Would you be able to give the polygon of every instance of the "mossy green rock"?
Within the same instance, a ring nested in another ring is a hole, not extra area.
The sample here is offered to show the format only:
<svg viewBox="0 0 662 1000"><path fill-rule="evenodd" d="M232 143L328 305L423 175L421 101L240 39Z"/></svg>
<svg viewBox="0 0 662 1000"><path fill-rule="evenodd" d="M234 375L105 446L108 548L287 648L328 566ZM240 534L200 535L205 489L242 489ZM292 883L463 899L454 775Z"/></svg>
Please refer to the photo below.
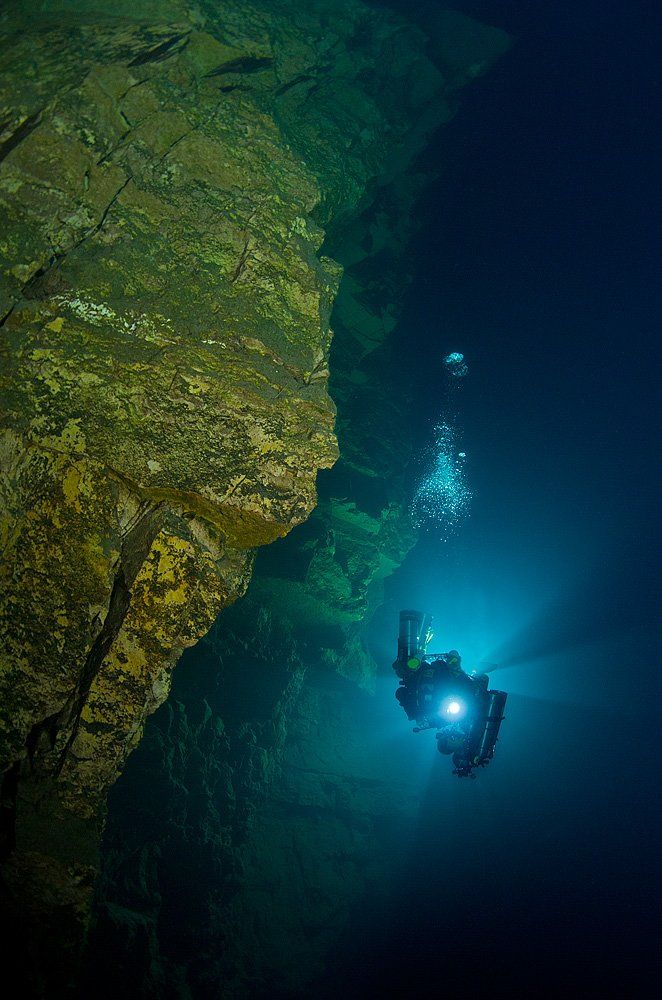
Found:
<svg viewBox="0 0 662 1000"><path fill-rule="evenodd" d="M355 0L201 0L113 0L45 0L37 6L10 0L0 18L3 57L0 75L0 291L2 423L0 445L3 652L0 664L0 752L4 781L6 885L30 931L35 951L64 956L50 977L61 983L69 973L89 908L106 793L140 738L144 720L167 696L171 666L248 585L255 548L280 538L309 516L316 503L316 472L333 466L338 454L329 384L330 316L344 265L362 265L364 240L396 239L392 227L358 221L383 198L397 199L399 179L434 127L450 115L465 56L445 74L426 54L426 39L417 28ZM342 498L325 517L343 524L345 549L354 548L340 570L317 545L307 598L357 624L367 589L395 566L406 547L393 504L368 514ZM365 282L353 275L337 320L349 330L336 398L361 381L360 365L394 325L389 305L365 309ZM407 216L414 183L400 199L399 220Z"/></svg>
<svg viewBox="0 0 662 1000"><path fill-rule="evenodd" d="M318 505L305 523L258 552L247 594L220 615L210 633L182 657L169 701L147 722L143 741L111 793L93 943L87 955L90 983L101 973L111 992L120 987L116 961L147 996L306 996L317 993L342 934L351 934L352 916L367 899L373 915L382 905L417 806L411 782L411 759L391 752L390 727L399 723L391 682L377 679L377 666L363 638L364 624L382 599L382 583L401 563L415 538L407 511L412 479L411 411L417 389L399 354L394 330L413 266L407 247L415 236L424 167L411 165L430 122L450 118L456 88L483 70L503 49L505 36L448 13L440 19L444 35L426 42L412 26L385 21L391 38L380 66L362 66L365 86L380 80L380 100L388 100L392 122L409 117L410 128L390 162L381 161L379 179L352 214L343 209L343 184L326 182L327 195L314 212L326 229L325 252L343 264L344 274L331 316L330 392L338 408L339 461L318 478ZM362 62L381 31L371 17L349 60L340 45L332 55L344 67ZM303 78L285 92L304 109L317 99L316 81ZM410 61L422 71L406 88L389 84L386 76ZM339 159L331 157L315 169L319 177L330 177ZM438 49L440 74L421 53ZM320 120L317 116L287 134L296 137ZM433 78L440 90L416 104ZM340 147L340 156L353 157L357 142ZM265 65L254 64L255 76L264 79Z"/></svg>

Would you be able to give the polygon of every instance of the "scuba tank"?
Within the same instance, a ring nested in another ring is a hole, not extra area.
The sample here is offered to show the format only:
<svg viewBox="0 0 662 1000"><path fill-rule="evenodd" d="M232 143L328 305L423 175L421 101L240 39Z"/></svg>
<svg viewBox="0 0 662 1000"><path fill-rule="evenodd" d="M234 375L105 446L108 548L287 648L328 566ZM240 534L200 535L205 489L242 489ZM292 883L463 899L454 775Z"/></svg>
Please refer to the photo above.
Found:
<svg viewBox="0 0 662 1000"><path fill-rule="evenodd" d="M490 699L483 732L474 760L476 764L485 764L493 757L500 727L504 717L503 712L507 698L507 693L497 690L488 692Z"/></svg>
<svg viewBox="0 0 662 1000"><path fill-rule="evenodd" d="M432 636L431 627L432 619L431 615L413 610L402 610L399 617L398 655L393 667L401 677L408 669L416 669L424 656L427 645ZM410 660L418 660L418 663L409 666Z"/></svg>

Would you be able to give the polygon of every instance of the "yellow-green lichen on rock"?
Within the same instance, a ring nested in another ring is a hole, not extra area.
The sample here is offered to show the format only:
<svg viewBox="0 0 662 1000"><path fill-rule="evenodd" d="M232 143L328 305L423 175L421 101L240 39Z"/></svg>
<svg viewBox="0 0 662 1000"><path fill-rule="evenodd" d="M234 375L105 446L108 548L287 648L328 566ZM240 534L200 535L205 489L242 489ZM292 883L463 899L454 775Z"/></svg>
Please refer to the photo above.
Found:
<svg viewBox="0 0 662 1000"><path fill-rule="evenodd" d="M50 101L18 123L6 141L1 190L7 215L3 251L3 385L8 438L6 588L7 660L3 675L18 705L2 718L5 763L16 759L32 728L63 709L104 619L132 504L160 507L182 521L172 537L189 536L189 518L198 517L217 535L212 548L191 534L190 552L174 555L184 575L177 583L186 637L171 627L163 650L151 650L153 672L171 664L178 650L206 629L221 605L241 591L224 584L225 560L281 535L313 508L315 472L334 461L333 407L320 378L330 338L328 316L339 269L317 258L320 230L304 220L319 198L316 180L286 146L274 121L243 96L225 95L176 55L151 67L144 63L145 31L96 19L63 42L61 26L22 24L20 47L32 61L50 44L63 48L70 58L42 67ZM150 694L130 710L131 729L143 718ZM5 80L3 103L8 107L16 92L13 72ZM207 599L192 605L204 575ZM123 112L122 95L129 97L129 117ZM79 80L71 82L74 56Z"/></svg>
<svg viewBox="0 0 662 1000"><path fill-rule="evenodd" d="M421 38L411 26L392 24L379 66L362 64L363 85L388 98L393 122L410 111L411 128L391 162L380 164L380 181L353 216L342 212L343 184L324 183L330 194L313 212L326 228L325 251L345 268L332 316L331 393L338 410L339 461L318 478L318 504L306 522L258 552L247 594L220 615L211 631L181 658L169 700L147 721L143 739L113 790L107 822L92 944L87 956L90 984L102 977L112 997L128 974L140 994L154 996L286 996L331 995L338 982L339 939L355 937L357 907L379 913L402 859L418 807L409 758L386 755L383 735L391 725L385 699L373 696L378 666L365 639L364 624L381 602L383 581L403 560L415 537L407 510L416 453L411 414L417 400L419 368L406 364L407 330L393 332L416 257L408 248L416 234L423 171L435 163L403 168L426 132L421 119L444 121L451 115L454 89L483 70L504 49L504 35L447 12L437 19L443 34L428 46L438 52L437 72L421 59ZM303 73L280 99L299 103L299 120L282 122L299 150L323 113L304 114L320 97L320 79ZM347 138L316 171L322 178L361 148L350 112L346 114ZM331 57L347 71L376 38L365 31L349 59L341 43ZM275 82L263 48L251 63L254 85L266 89ZM405 68L409 58L421 73L406 86L389 84L388 74ZM434 75L444 83L431 101L427 88ZM357 118L367 121L366 104L357 100ZM333 203L341 218L323 219Z"/></svg>
<svg viewBox="0 0 662 1000"><path fill-rule="evenodd" d="M315 476L337 459L333 404L328 391L331 310L343 269L321 250L329 226L341 231L417 150L446 110L434 102L444 83L417 29L355 0L272 0L48 1L35 5L11 0L1 14L0 131L0 286L2 430L0 453L3 654L0 669L0 755L5 773L7 884L17 901L25 887L29 914L40 893L50 913L57 895L75 927L84 921L88 892L106 791L139 738L144 719L167 695L170 669L178 657L247 586L254 549L282 536L308 516L316 503Z"/></svg>

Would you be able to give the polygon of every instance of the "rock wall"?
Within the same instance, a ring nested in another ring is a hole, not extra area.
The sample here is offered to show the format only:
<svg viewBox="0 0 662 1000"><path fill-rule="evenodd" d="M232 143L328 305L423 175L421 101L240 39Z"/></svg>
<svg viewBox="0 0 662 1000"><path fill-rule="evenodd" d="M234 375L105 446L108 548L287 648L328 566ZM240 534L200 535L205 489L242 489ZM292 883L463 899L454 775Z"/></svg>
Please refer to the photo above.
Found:
<svg viewBox="0 0 662 1000"><path fill-rule="evenodd" d="M453 66L438 55L466 22L451 17L431 59L423 33L393 16L351 0L272 0L142 1L46 0L38 6L11 2L3 7L0 88L0 202L6 220L0 240L3 424L1 449L3 654L0 664L0 755L4 776L2 794L3 903L32 957L35 990L68 983L88 919L107 792L140 739L146 717L167 697L173 663L248 586L255 548L280 538L309 516L316 503L315 479L338 455L329 385L330 313L344 265L347 274L333 324L340 331L332 395L340 407L338 433L347 456L309 531L262 573L251 605L282 657L280 673L255 660L269 706L266 749L238 708L231 737L225 733L226 709L164 708L145 746L147 755L161 732L167 814L185 797L184 841L201 849L185 855L203 873L208 856L233 907L257 808L281 759L286 733L277 729L298 710L308 667L350 676L369 688L373 669L356 632L381 578L396 565L409 544L401 487L383 481L393 467L392 445L366 459L353 431L371 411L384 373L372 358L391 328L407 274L398 261L419 179L401 180L431 130L452 113L452 94L503 46L502 38L483 33ZM225 902L210 918L207 972L180 952L152 890L167 898L163 873L134 907L108 901L101 924L121 930L124 951L151 963L144 985L165 997L178 976L203 996L204 982L235 981L252 989L265 970L240 971L246 944L235 934L234 958L211 962L227 932ZM213 793L219 818L210 835L191 837ZM297 631L305 624L318 643L303 661ZM231 801L235 841L228 842L223 810ZM244 664L239 659L230 686L243 684ZM164 847L155 832L147 856ZM248 640L238 630L231 640L242 649ZM308 616L292 621L295 605ZM175 978L160 981L167 965Z"/></svg>
<svg viewBox="0 0 662 1000"><path fill-rule="evenodd" d="M363 640L363 624L381 600L383 580L400 564L415 538L407 512L414 441L411 417L416 364L409 366L394 328L411 275L406 250L417 229L413 209L427 177L424 163L385 179L352 219L328 226L324 250L343 264L344 274L332 313L331 394L338 407L336 426L341 454L333 469L318 476L318 505L306 523L259 552L246 596L221 614L210 633L179 663L171 697L147 725L143 742L111 795L93 940L88 959L90 983L102 978L114 991L120 982L133 982L137 996L212 998L219 995L260 997L338 995L330 955L364 900L377 910L393 874L393 865L418 807L409 782L409 761L395 759L384 750L395 707L373 696L378 669ZM435 46L454 50L460 37L467 62L446 76L434 104L443 121L450 116L455 89L503 50L505 37L449 15Z"/></svg>
<svg viewBox="0 0 662 1000"><path fill-rule="evenodd" d="M326 957L347 925L353 908L367 896L374 902L388 886L389 864L417 806L408 779L410 762L402 759L394 769L384 754L384 733L395 720L376 717L374 698L351 681L312 663L313 646L295 641L285 622L275 620L248 597L222 616L210 634L180 663L171 697L148 723L143 740L111 794L94 931L87 961L87 984L115 996L120 987L132 997L289 997L307 995L324 974Z"/></svg>

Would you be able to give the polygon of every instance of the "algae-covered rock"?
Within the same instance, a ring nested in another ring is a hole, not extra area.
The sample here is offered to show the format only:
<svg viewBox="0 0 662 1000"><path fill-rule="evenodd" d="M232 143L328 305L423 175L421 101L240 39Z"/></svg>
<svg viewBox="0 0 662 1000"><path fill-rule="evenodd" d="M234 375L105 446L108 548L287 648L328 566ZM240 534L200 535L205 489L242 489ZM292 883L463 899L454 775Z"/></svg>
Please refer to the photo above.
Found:
<svg viewBox="0 0 662 1000"><path fill-rule="evenodd" d="M418 28L357 0L138 0L46 0L38 5L9 0L0 16L0 212L1 435L2 655L0 662L0 760L4 771L2 849L7 859L5 888L42 961L52 947L64 956L51 977L61 985L70 973L87 919L107 791L140 738L146 717L165 699L174 662L247 587L255 549L282 537L309 516L317 501L316 474L336 462L335 405L329 393L330 316L344 266L349 270L334 323L342 331L332 395L342 409L338 429L350 468L363 480L389 477L390 447L376 465L352 445L352 422L363 419L347 400L376 398L369 362L392 328L406 273L391 279L420 180L401 181L432 128L451 115L454 90L489 61L483 35L479 62L429 58L428 41ZM263 601L297 603L317 628L326 616L343 637L320 647L325 665L370 686L371 663L356 668L357 628L379 584L410 545L401 490L386 486L369 506L345 492L343 472L322 507L286 588L280 570L263 575ZM235 828L249 830L256 794L267 785L286 733L268 736L237 787L234 761L223 760L221 731L207 737L204 751L216 759L217 810L236 802ZM278 706L293 705L303 671L275 679ZM130 919L132 947L157 947L144 919ZM107 918L116 934L126 910L120 904ZM206 816L202 785L195 800Z"/></svg>
<svg viewBox="0 0 662 1000"><path fill-rule="evenodd" d="M332 203L341 214L326 221L325 250L345 268L331 318L330 391L338 410L339 461L318 478L318 505L305 523L258 552L247 595L223 612L208 635L184 655L175 675L172 698L147 722L144 740L112 792L88 971L93 983L100 967L111 992L118 981L114 955L124 956L123 975L139 982L143 993L167 996L163 983L185 983L176 996L307 996L314 992L335 944L348 925L353 908L366 898L378 909L414 808L408 762L388 756L389 715L380 717L374 696L377 666L363 639L363 626L381 600L383 581L403 560L415 538L408 514L412 449L410 414L416 391L392 339L411 272L406 249L416 230L414 210L425 177L412 163L428 127L451 117L456 88L483 69L503 49L504 35L450 14L441 19L446 35L426 41L415 28L371 14L349 60L340 43L332 50L338 66L359 64L386 24L389 58L361 71L389 104L392 119L411 123L393 157L381 161L379 180L350 214L342 209L343 188L326 181L331 192L314 212L320 222ZM319 99L320 79L304 75L285 92L301 111ZM391 67L404 68L409 60L422 71L405 89L385 84ZM422 57L430 48L446 52L447 73ZM254 61L253 77L266 87L269 66ZM451 68L447 59L461 37L463 49ZM135 945L135 926L147 927L142 948ZM352 156L357 142L346 144L342 156ZM318 164L318 177L329 176L326 163ZM432 101L427 94L431 79L437 89Z"/></svg>

